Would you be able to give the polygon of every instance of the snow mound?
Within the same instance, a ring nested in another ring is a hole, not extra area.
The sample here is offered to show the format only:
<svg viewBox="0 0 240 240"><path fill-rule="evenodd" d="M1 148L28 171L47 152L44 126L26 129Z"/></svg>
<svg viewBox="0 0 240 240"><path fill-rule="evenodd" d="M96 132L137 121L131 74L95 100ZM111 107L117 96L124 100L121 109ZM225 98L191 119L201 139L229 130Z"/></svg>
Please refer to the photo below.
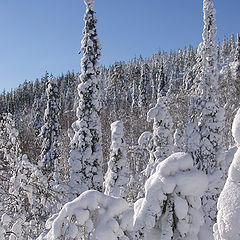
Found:
<svg viewBox="0 0 240 240"><path fill-rule="evenodd" d="M47 223L47 229L38 238L38 240L72 239L92 239L99 240L108 239L115 240L119 239L128 240L127 234L132 231L132 225L133 213L124 199L111 197L99 192L95 190L90 190L83 193L77 198L71 202L65 204L61 211L49 221Z"/></svg>
<svg viewBox="0 0 240 240"><path fill-rule="evenodd" d="M219 197L217 207L218 209L217 222L214 226L214 240L236 240L240 239L240 227L239 229L240 221L240 183L240 148L238 147L228 171L228 177L223 189ZM232 127L232 134L239 147L240 141L240 109L239 109L234 119Z"/></svg>
<svg viewBox="0 0 240 240"><path fill-rule="evenodd" d="M239 186L240 180L240 149L238 149L234 156L233 161L229 169L228 178L218 200L217 208L218 208L217 222L214 226L214 236L215 240L240 240L240 227L239 229L240 222L240 184Z"/></svg>

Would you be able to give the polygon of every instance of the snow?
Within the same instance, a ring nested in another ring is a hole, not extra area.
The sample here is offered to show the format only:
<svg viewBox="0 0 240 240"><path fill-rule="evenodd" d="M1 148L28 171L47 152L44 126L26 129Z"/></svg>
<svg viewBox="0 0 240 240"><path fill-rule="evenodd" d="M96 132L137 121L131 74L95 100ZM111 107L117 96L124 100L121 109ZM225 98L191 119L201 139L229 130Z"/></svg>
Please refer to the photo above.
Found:
<svg viewBox="0 0 240 240"><path fill-rule="evenodd" d="M214 226L214 236L215 240L235 240L240 239L240 231L239 227L240 223L240 184L239 186L240 180L240 148L238 147L231 164L228 173L228 177L223 189L219 197L217 207L218 211L217 218L217 222ZM240 135L240 124L239 117L240 112L239 109L234 119L232 129L232 133L237 144L239 147Z"/></svg>
<svg viewBox="0 0 240 240"><path fill-rule="evenodd" d="M103 185L102 163L103 159L102 146L102 137L100 115L101 105L101 94L99 86L100 85L99 76L99 66L97 61L101 56L100 51L101 47L97 38L96 19L94 15L94 0L84 0L87 9L84 17L85 25L83 32L84 36L81 42L81 50L83 54L81 61L81 67L80 82L78 86L78 93L79 97L78 106L76 110L76 115L78 119L72 124L72 127L74 132L71 136L71 147L69 163L71 168L70 173L70 184L69 200L72 200L78 196L83 192L90 189L94 189L102 191Z"/></svg>
<svg viewBox="0 0 240 240"><path fill-rule="evenodd" d="M179 152L171 155L157 165L155 173L150 176L145 185L145 198L139 199L134 205L134 239L161 239L170 240L174 236L178 236L185 239L197 239L198 234L203 223L203 217L201 213L201 209L200 198L204 193L207 188L208 180L205 174L197 170L193 166L193 161L190 155L186 153ZM177 225L177 229L171 228L174 220ZM177 218L173 219L173 210Z"/></svg>
<svg viewBox="0 0 240 240"><path fill-rule="evenodd" d="M112 196L119 197L127 197L127 184L129 181L129 165L127 160L126 145L124 139L123 125L122 121L115 121L115 122L111 124L112 138L112 142L110 152L110 159L108 163L108 168L107 172L105 176L105 180L104 184L105 188L105 194Z"/></svg>
<svg viewBox="0 0 240 240"><path fill-rule="evenodd" d="M178 152L180 153L173 154L169 157L167 161L163 161L161 165L160 163L157 167L157 173L158 171L161 175L162 176L167 177L165 176L175 175L178 171L192 169L193 165L192 157L188 154L182 152Z"/></svg>
<svg viewBox="0 0 240 240"><path fill-rule="evenodd" d="M77 198L71 202L67 203L57 215L52 219L52 223L48 224L48 229L37 239L40 240L67 239L70 237L79 239L80 237L87 236L91 236L91 239L99 240L108 239L114 240L121 239L128 240L127 232L131 235L132 226L133 211L129 208L127 203L124 199L107 196L95 190L90 190L83 193ZM76 221L72 220L76 218Z"/></svg>
<svg viewBox="0 0 240 240"><path fill-rule="evenodd" d="M214 236L216 240L224 239L225 240L235 240L240 239L240 231L239 227L240 223L240 188L239 184L240 180L240 150L239 148L234 157L233 163L230 166L228 178L225 185L223 190L220 195L218 202L217 208L218 208L217 222L214 226Z"/></svg>
<svg viewBox="0 0 240 240"><path fill-rule="evenodd" d="M147 131L143 133L142 133L139 138L138 140L138 144L143 147L146 148L147 148L149 144L152 137L152 133Z"/></svg>
<svg viewBox="0 0 240 240"><path fill-rule="evenodd" d="M237 113L234 119L232 126L232 134L236 143L239 145L240 145L240 109L238 109Z"/></svg>

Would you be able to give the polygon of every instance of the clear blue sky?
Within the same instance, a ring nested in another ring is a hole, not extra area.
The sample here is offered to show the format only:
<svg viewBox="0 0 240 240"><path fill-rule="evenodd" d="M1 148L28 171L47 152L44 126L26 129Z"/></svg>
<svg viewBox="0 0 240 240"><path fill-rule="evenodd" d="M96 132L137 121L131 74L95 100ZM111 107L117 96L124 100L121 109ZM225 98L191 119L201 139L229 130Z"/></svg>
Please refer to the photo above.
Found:
<svg viewBox="0 0 240 240"><path fill-rule="evenodd" d="M81 56L77 54L82 37L82 30L84 25L83 18L85 7L83 0L0 0L0 29L1 33L0 42L0 93L4 89L9 90L16 87L25 80L33 81L44 76L46 70L56 76L69 70L80 71L80 60ZM95 8L98 21L98 28L99 38L103 48L101 64L108 66L116 61L127 61L140 54L144 57L150 56L160 49L168 51L172 49L184 48L190 44L196 48L201 41L202 25L202 0L96 0ZM222 41L225 35L229 37L232 33L240 32L239 20L240 0L214 0L217 16L218 38Z"/></svg>

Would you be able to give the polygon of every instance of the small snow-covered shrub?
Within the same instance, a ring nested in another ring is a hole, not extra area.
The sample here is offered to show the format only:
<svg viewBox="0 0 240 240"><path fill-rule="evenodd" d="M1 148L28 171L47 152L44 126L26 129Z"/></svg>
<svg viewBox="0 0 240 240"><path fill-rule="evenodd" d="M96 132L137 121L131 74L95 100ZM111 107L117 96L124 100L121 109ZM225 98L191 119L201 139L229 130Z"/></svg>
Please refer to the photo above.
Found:
<svg viewBox="0 0 240 240"><path fill-rule="evenodd" d="M83 193L77 198L71 202L65 204L61 211L46 223L46 229L37 240L78 239L104 240L102 239L116 240L120 239L125 240L131 239L133 213L124 199L108 196L95 190L90 190Z"/></svg>
<svg viewBox="0 0 240 240"><path fill-rule="evenodd" d="M150 176L145 185L145 198L139 199L134 206L134 239L148 239L155 240L159 239L163 240L182 239L197 240L201 225L203 225L203 217L201 213L201 202L200 198L207 188L208 181L206 175L193 167L193 159L189 154L180 152L172 155L157 165L156 172Z"/></svg>

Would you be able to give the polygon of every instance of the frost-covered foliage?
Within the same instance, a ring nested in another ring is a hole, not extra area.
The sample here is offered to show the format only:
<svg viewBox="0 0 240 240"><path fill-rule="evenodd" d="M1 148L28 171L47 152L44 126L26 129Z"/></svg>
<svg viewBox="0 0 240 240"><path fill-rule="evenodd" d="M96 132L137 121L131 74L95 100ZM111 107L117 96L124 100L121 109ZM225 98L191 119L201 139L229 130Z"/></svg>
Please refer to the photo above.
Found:
<svg viewBox="0 0 240 240"><path fill-rule="evenodd" d="M7 203L12 207L6 207L5 205L4 213L2 216L0 224L0 239L22 240L27 239L32 239L34 236L34 228L31 224L31 220L33 220L33 216L32 211L33 207L31 199L32 199L32 190L33 186L30 184L29 179L32 172L32 164L28 160L27 156L23 154L22 159L16 163L16 170L10 180L11 186L9 190L9 194L12 198L11 197L11 202Z"/></svg>
<svg viewBox="0 0 240 240"><path fill-rule="evenodd" d="M176 129L174 133L174 152L180 152L183 148L184 143L183 143L184 141L182 132L178 129Z"/></svg>
<svg viewBox="0 0 240 240"><path fill-rule="evenodd" d="M234 119L232 129L232 133L235 140L238 146L238 149L234 156L234 158L228 172L228 177L223 189L219 197L217 205L218 212L217 217L217 222L214 226L214 236L215 240L236 240L240 239L240 231L239 227L240 221L239 217L240 213L240 188L239 184L240 180L240 147L239 149L240 143L240 109L239 109Z"/></svg>
<svg viewBox="0 0 240 240"><path fill-rule="evenodd" d="M168 111L167 106L167 98L165 97L160 97L157 102L156 106L149 110L147 114L147 121L150 121L149 122L153 120L153 129L152 142L153 146L152 153L152 157L154 158L154 162L163 160L164 159L169 156L173 153L173 124L171 116Z"/></svg>
<svg viewBox="0 0 240 240"><path fill-rule="evenodd" d="M49 217L59 211L66 201L67 197L66 185L62 182L60 182L58 178L54 174L53 178L56 180L49 182L47 177L43 174L40 167L33 164L31 174L29 178L29 183L32 187L31 193L29 201L32 206L31 212L32 216L31 223L31 228L32 234L35 238L41 233L44 228L46 222Z"/></svg>
<svg viewBox="0 0 240 240"><path fill-rule="evenodd" d="M14 168L17 161L18 156L20 156L20 144L18 138L19 133L15 127L15 122L14 124L13 116L9 113L7 114L2 114L0 118L0 164L1 162L0 174L1 178L0 179L0 186L2 191L8 192L10 186L9 185L9 181L12 176L13 176L14 172Z"/></svg>
<svg viewBox="0 0 240 240"><path fill-rule="evenodd" d="M141 67L141 76L139 86L139 107L141 107L145 113L145 111L147 111L148 104L147 103L149 98L148 93L149 95L149 89L151 89L150 70L149 65L145 63Z"/></svg>
<svg viewBox="0 0 240 240"><path fill-rule="evenodd" d="M133 77L132 82L132 101L131 108L132 112L135 112L138 107L139 90L138 88L139 82L138 77L137 79L137 75L140 71L138 67L135 68L134 67L131 73Z"/></svg>
<svg viewBox="0 0 240 240"><path fill-rule="evenodd" d="M126 152L126 146L124 138L123 125L122 121L117 121L111 124L112 137L112 141L110 153L110 158L108 164L108 168L107 172L105 176L105 180L104 184L105 190L105 194L108 195L116 197L121 197L126 198L128 193L126 186L129 181L129 169Z"/></svg>
<svg viewBox="0 0 240 240"><path fill-rule="evenodd" d="M127 199L128 202L133 203L138 199L144 196L144 192L143 189L146 178L146 177L143 172L146 167L148 163L149 155L149 153L147 149L148 143L144 144L145 143L141 142L142 145L130 146L128 150L128 159L130 167L130 177L129 181L127 185L128 192ZM140 137L141 140L143 140L143 136L142 138ZM145 133L142 135L146 135L146 131Z"/></svg>
<svg viewBox="0 0 240 240"><path fill-rule="evenodd" d="M17 164L21 157L20 143L19 138L19 133L15 127L15 122L14 124L13 116L9 113L7 114L2 114L0 117L0 217L5 211L9 212L14 211L14 205L12 204L15 200L13 195L9 192L14 183L11 180L15 173L15 168Z"/></svg>
<svg viewBox="0 0 240 240"><path fill-rule="evenodd" d="M90 190L83 193L73 201L65 204L61 211L52 218L48 220L45 230L37 240L78 239L84 239L101 240L105 239L118 240L118 239L125 240L131 239L133 212L128 206L127 202L124 199L111 197L95 190Z"/></svg>
<svg viewBox="0 0 240 240"><path fill-rule="evenodd" d="M207 225L211 228L216 220L216 202L224 184L225 175L223 161L224 159L222 137L224 118L224 109L219 106L218 89L217 55L215 45L216 30L215 19L215 10L211 0L204 0L203 5L204 19L203 42L200 44L198 52L202 60L201 61L200 68L195 80L198 85L193 96L190 97L190 104L189 111L191 119L190 120L185 133L185 139L186 151L192 154L194 160L194 164L201 170L208 174L209 180L209 188L202 200L203 202L203 210L205 214L205 218Z"/></svg>
<svg viewBox="0 0 240 240"><path fill-rule="evenodd" d="M70 200L72 200L83 192L89 189L94 189L102 191L103 180L102 167L103 156L102 153L102 138L100 118L101 103L100 98L98 61L101 56L100 51L101 47L97 36L96 23L97 21L94 15L93 4L94 6L94 0L90 1L85 0L86 7L87 7L84 19L85 23L85 27L83 31L84 36L82 40L82 52L84 53L81 62L81 71L80 80L81 82L78 87L79 103L77 110L77 120L72 125L74 132L74 134L71 139L71 149L69 163L71 168L70 179Z"/></svg>
<svg viewBox="0 0 240 240"><path fill-rule="evenodd" d="M34 103L33 101L32 114L32 119L33 119L31 123L30 124L34 129L36 133L36 135L39 135L41 130L42 124L42 119L40 107L39 99L35 98Z"/></svg>
<svg viewBox="0 0 240 240"><path fill-rule="evenodd" d="M201 202L200 198L204 193L207 188L208 181L206 175L193 167L193 160L189 154L180 152L172 154L171 156L159 163L154 174L150 176L145 185L145 198L139 199L134 206L134 239L138 240L143 239L149 239L153 240L161 239L165 240L180 239L197 240L200 228L203 224L203 217L201 213Z"/></svg>
<svg viewBox="0 0 240 240"><path fill-rule="evenodd" d="M59 112L59 103L58 99L59 97L59 93L57 85L57 79L51 76L48 81L48 85L46 90L47 100L47 106L45 110L44 119L44 124L41 129L40 136L42 139L41 164L42 170L44 174L49 180L53 178L53 175L56 170L57 164L58 166L59 153L58 149L59 145L60 135Z"/></svg>
<svg viewBox="0 0 240 240"><path fill-rule="evenodd" d="M31 236L31 227L29 227L32 216L31 210L33 209L30 201L31 189L29 178L32 172L31 164L29 162L26 155L21 156L19 134L16 128L11 114L3 114L0 124L1 128L1 135L0 139L1 143L1 178L0 187L1 191L0 195L1 199L0 204L0 214L1 218L0 227L0 239L5 239L18 240L25 239L29 236Z"/></svg>
<svg viewBox="0 0 240 240"><path fill-rule="evenodd" d="M240 78L240 36L238 32L237 36L237 40L235 54L234 59L235 63L234 70L234 77L239 80Z"/></svg>
<svg viewBox="0 0 240 240"><path fill-rule="evenodd" d="M150 159L147 167L145 171L145 174L148 178L152 170L155 170L155 165L164 159L172 154L174 150L173 146L173 124L171 116L168 111L167 106L167 97L159 97L156 106L150 109L147 114L147 121L149 122L153 120L153 133L146 132L141 135L139 139L139 145L148 144L147 148L150 154Z"/></svg>

